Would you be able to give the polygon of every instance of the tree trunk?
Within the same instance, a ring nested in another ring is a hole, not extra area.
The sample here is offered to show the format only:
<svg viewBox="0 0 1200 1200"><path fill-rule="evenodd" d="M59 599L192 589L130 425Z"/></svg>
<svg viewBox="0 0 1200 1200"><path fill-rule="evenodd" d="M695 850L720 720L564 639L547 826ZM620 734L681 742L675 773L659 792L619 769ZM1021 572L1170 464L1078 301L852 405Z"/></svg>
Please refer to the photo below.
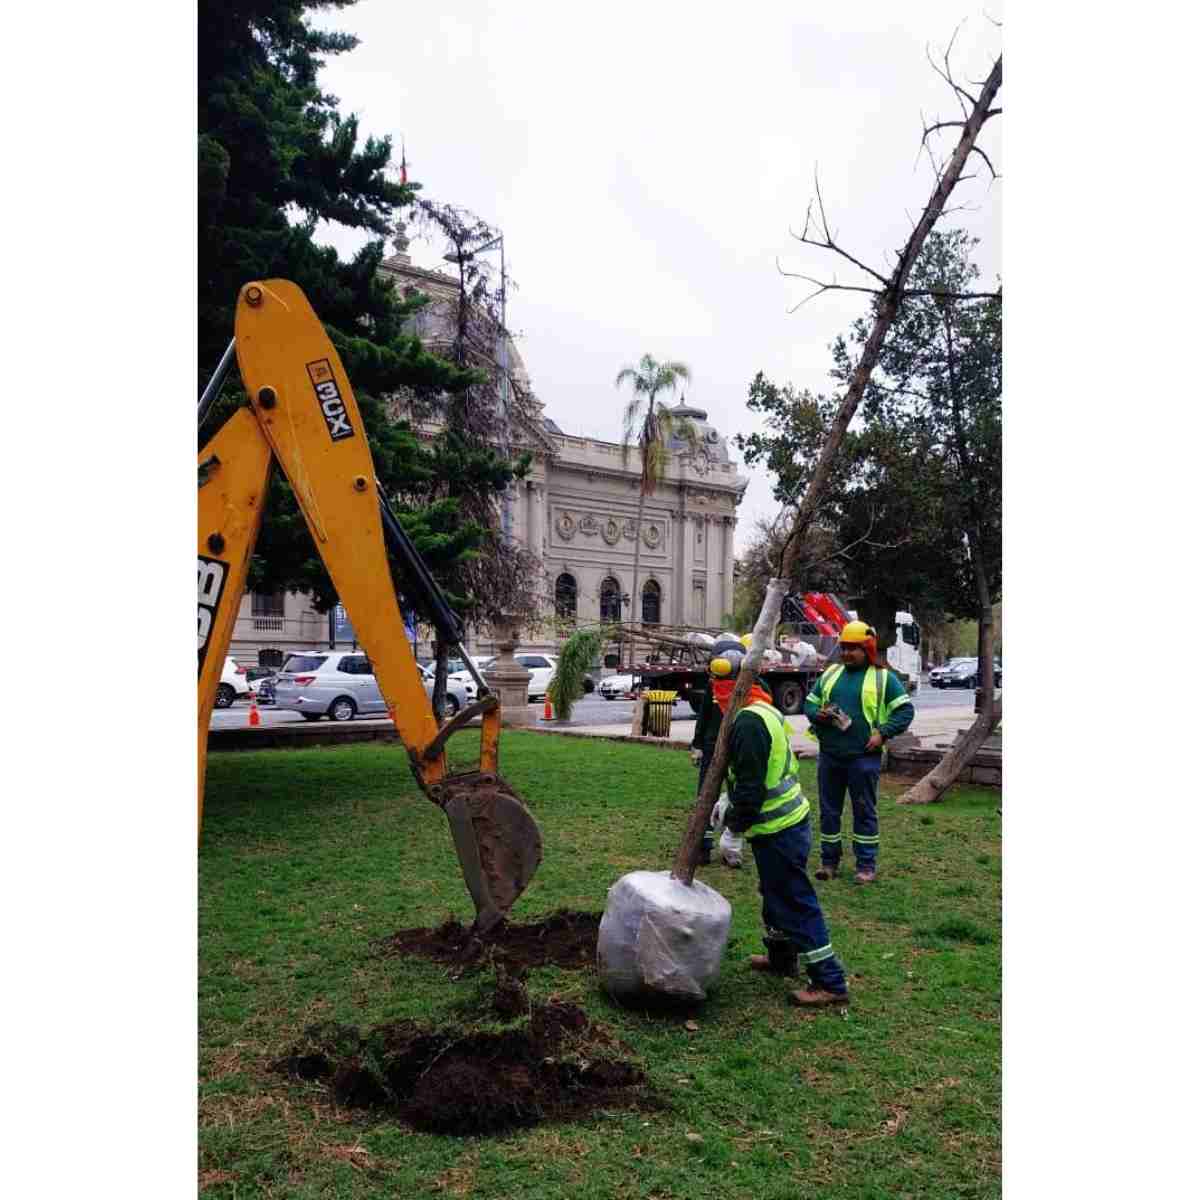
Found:
<svg viewBox="0 0 1200 1200"><path fill-rule="evenodd" d="M981 553L982 533L977 523L969 529L967 534L980 609L979 632L979 668L980 712L964 737L952 747L928 773L898 798L898 804L926 804L936 802L958 778L1001 719L1001 703L994 695L994 623L985 565Z"/></svg>
<svg viewBox="0 0 1200 1200"><path fill-rule="evenodd" d="M439 726L442 722L442 716L445 705L448 669L448 647L439 636L434 642L435 660L434 687L431 699L434 714Z"/></svg>
<svg viewBox="0 0 1200 1200"><path fill-rule="evenodd" d="M836 454L877 361L885 338L897 314L906 281L926 239L962 173L967 158L986 119L1002 81L1002 59L998 57L964 126L960 141L918 221L877 304L875 320L796 515L778 578L770 580L762 609L754 628L751 646L741 668L727 710L722 720L711 763L672 867L672 876L690 885L695 875L704 828L723 782L728 760L728 745L734 719L755 680L766 647L771 644L785 594L800 582L796 577L804 537L823 496Z"/></svg>
<svg viewBox="0 0 1200 1200"><path fill-rule="evenodd" d="M638 597L640 558L642 539L642 524L646 495L643 489L639 495L636 523L635 540L635 549L633 571L633 585L630 595L629 618L631 632L634 623L638 620L640 613L637 603ZM629 640L629 667L632 672L634 657L634 640L631 636Z"/></svg>

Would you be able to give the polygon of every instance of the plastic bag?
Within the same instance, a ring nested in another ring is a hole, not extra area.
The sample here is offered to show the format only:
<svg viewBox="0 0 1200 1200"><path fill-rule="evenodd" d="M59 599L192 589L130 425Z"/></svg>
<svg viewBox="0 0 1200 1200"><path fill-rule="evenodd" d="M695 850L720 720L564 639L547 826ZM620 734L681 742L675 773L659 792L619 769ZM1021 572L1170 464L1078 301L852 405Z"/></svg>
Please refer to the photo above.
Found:
<svg viewBox="0 0 1200 1200"><path fill-rule="evenodd" d="M697 879L689 886L671 877L670 872L635 871L622 877L610 888L598 935L597 964L602 985L614 999L624 1003L655 1000L691 1004L705 999L718 978L721 959L728 939L733 909L723 895Z"/></svg>

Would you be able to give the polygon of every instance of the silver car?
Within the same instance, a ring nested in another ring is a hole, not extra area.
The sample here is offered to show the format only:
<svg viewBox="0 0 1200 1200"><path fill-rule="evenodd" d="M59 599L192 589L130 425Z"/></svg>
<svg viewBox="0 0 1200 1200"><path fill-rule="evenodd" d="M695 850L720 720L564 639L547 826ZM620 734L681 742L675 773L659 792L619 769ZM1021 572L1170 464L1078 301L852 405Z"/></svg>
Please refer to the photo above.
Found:
<svg viewBox="0 0 1200 1200"><path fill-rule="evenodd" d="M306 720L315 721L326 715L335 721L347 721L359 716L386 716L386 707L370 661L362 651L306 651L292 653L278 672L275 683L275 707L282 711L298 711ZM448 683L444 717L452 717L468 702L462 687ZM426 695L432 697L432 677L422 675Z"/></svg>

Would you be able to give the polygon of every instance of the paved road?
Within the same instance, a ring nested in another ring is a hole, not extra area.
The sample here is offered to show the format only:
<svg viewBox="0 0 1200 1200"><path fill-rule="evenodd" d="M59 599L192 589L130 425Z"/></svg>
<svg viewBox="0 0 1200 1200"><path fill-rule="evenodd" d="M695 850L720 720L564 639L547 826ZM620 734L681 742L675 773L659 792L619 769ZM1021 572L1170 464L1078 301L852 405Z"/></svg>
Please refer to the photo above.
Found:
<svg viewBox="0 0 1200 1200"><path fill-rule="evenodd" d="M608 725L629 727L632 720L633 701L607 701L593 694L582 698L572 709L572 723L583 725ZM924 685L914 699L914 706L920 711L942 708L961 707L973 703L973 694L963 689L934 689ZM231 709L215 710L209 727L214 729L243 727L247 724L249 704L245 701L237 701ZM268 705L259 709L262 724L273 724L299 722L303 720L299 713L288 711L277 711ZM691 720L693 715L689 705L682 701L675 705L674 715L676 720ZM529 706L538 717L541 713L542 707L541 703Z"/></svg>

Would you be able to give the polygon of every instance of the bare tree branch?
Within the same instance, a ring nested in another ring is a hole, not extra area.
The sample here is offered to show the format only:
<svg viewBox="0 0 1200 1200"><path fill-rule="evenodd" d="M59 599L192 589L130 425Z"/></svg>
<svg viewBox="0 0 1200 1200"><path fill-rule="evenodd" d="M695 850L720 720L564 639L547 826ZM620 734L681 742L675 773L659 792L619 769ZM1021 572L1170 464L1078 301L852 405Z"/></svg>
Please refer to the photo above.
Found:
<svg viewBox="0 0 1200 1200"><path fill-rule="evenodd" d="M955 41L965 22L965 18L956 28L943 55L944 70L939 68L933 61L927 45L927 57L935 71L955 92L965 121L970 110L976 106L976 98L960 86L953 78L950 65L950 58Z"/></svg>
<svg viewBox="0 0 1200 1200"><path fill-rule="evenodd" d="M823 240L817 240L808 236L811 213L811 200L806 218L803 232L798 236L789 226L789 235L805 244L832 251L845 259L886 286L888 281L885 277L863 263L836 244L830 232L823 204L819 183L819 178L814 169L814 178L816 194L824 236Z"/></svg>
<svg viewBox="0 0 1200 1200"><path fill-rule="evenodd" d="M977 145L971 146L971 152L979 154L984 160L991 172L993 181L999 178L999 177L990 159L984 150Z"/></svg>

